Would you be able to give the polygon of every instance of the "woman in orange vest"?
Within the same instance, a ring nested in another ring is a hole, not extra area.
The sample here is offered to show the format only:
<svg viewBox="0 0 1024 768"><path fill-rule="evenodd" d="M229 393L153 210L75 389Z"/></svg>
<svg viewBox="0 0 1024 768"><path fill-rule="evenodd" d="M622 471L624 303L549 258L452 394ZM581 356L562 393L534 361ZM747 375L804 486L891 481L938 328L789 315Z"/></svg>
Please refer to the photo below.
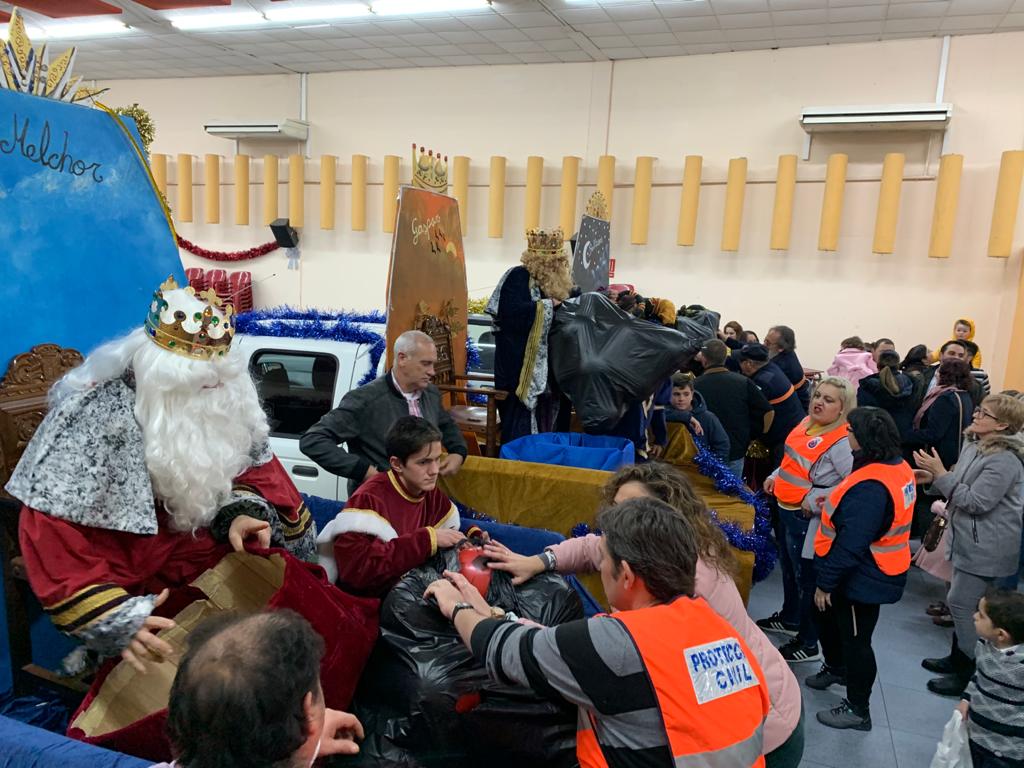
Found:
<svg viewBox="0 0 1024 768"><path fill-rule="evenodd" d="M832 683L846 684L847 695L837 707L817 712L817 720L830 728L871 730L869 700L877 669L871 641L881 606L901 599L910 563L909 537L915 499L915 479L913 469L903 460L899 430L891 416L883 409L866 407L854 409L849 415L850 443L854 451L854 471L831 493L822 510L821 523L814 545L817 587L814 595L821 643L825 660L819 672L804 681L809 687L825 691Z"/></svg>
<svg viewBox="0 0 1024 768"><path fill-rule="evenodd" d="M779 521L776 531L783 577L784 597L782 610L756 622L762 629L792 635L793 639L780 648L783 658L790 662L816 661L821 658L814 615L813 596L815 581L813 562L813 546L821 505L835 487L851 472L854 457L847 436L847 415L856 405L856 390L850 382L840 377L827 377L818 384L811 396L809 414L787 436L781 465L765 480L764 489L773 496L773 514Z"/></svg>

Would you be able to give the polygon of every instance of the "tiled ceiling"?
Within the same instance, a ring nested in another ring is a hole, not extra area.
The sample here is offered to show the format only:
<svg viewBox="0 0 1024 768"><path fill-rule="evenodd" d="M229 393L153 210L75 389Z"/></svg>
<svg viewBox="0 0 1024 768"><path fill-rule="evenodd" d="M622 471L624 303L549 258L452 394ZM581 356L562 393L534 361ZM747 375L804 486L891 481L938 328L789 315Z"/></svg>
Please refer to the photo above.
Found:
<svg viewBox="0 0 1024 768"><path fill-rule="evenodd" d="M133 28L131 34L69 41L80 49L75 71L93 79L173 77L312 72L418 67L602 61L961 34L973 34L1024 29L1024 0L594 0L495 0L490 9L411 16L371 16L354 19L292 24L269 22L252 27L218 31L181 31L171 26L169 16L190 11L157 11L150 8L217 6L210 11L266 11L291 5L331 5L328 0L229 0L178 0L103 0L123 11L120 15L88 18L118 18ZM94 0L26 0L38 8L98 5ZM61 23L36 12L25 12L27 23L45 27ZM13 7L10 2L0 2L0 13Z"/></svg>

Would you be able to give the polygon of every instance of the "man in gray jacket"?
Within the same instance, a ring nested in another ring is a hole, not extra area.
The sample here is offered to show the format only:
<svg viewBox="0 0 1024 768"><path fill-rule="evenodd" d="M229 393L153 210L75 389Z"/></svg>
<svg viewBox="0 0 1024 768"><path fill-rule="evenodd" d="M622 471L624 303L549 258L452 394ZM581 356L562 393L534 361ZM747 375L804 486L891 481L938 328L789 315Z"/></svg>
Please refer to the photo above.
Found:
<svg viewBox="0 0 1024 768"><path fill-rule="evenodd" d="M467 446L459 429L442 405L440 392L432 383L437 356L436 347L429 336L419 331L406 331L396 341L394 347L394 367L379 378L347 393L337 407L325 415L302 436L299 449L326 471L349 479L348 490L350 496L361 483L388 467L388 456L385 447L385 435L398 418L409 415L423 417L442 432L442 443L447 455L441 466L441 475L451 475L459 470L467 454Z"/></svg>

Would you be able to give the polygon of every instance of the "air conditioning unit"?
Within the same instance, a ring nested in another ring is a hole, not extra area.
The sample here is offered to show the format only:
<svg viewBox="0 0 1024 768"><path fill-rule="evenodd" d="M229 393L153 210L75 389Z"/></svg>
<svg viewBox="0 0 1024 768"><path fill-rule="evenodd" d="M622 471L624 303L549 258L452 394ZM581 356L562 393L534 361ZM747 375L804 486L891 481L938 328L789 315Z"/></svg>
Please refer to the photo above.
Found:
<svg viewBox="0 0 1024 768"><path fill-rule="evenodd" d="M918 104L867 105L845 106L809 107L802 110L799 123L807 133L824 132L890 131L943 131L948 127L954 106L948 103L922 103Z"/></svg>
<svg viewBox="0 0 1024 768"><path fill-rule="evenodd" d="M270 140L307 141L309 131L309 122L301 120L285 119L283 120L251 121L218 121L204 124L204 129L209 135L235 140L257 139Z"/></svg>

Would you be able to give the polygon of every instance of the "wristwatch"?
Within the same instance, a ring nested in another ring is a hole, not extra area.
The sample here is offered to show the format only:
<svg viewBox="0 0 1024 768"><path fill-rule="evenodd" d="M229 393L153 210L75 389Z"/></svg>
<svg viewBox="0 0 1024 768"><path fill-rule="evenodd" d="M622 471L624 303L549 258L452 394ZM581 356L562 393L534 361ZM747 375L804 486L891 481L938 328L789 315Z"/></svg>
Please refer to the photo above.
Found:
<svg viewBox="0 0 1024 768"><path fill-rule="evenodd" d="M550 550L546 549L537 556L543 561L545 572L550 572L555 570L556 566L556 555Z"/></svg>
<svg viewBox="0 0 1024 768"><path fill-rule="evenodd" d="M474 610L474 607L468 602L461 601L456 603L451 614L450 619L453 624L457 615L461 610L465 609L469 609Z"/></svg>

